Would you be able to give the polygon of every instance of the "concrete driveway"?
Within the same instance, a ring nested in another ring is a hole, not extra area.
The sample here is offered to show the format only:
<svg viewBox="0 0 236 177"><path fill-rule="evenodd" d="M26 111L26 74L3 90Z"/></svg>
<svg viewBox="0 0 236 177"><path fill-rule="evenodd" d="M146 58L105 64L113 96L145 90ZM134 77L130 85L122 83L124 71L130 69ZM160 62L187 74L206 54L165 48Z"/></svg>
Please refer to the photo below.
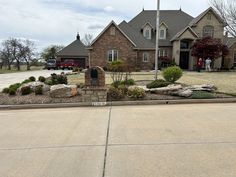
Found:
<svg viewBox="0 0 236 177"><path fill-rule="evenodd" d="M107 107L51 109L0 111L0 176L6 177L127 177L236 177L236 104L194 104L192 105L169 105L147 106Z"/></svg>
<svg viewBox="0 0 236 177"><path fill-rule="evenodd" d="M0 92L3 88L7 87L12 84L21 82L27 79L31 76L37 77L36 78L36 79L40 76L49 77L52 73L56 73L58 74L62 72L71 72L71 70L38 70L36 71L32 71L22 72L14 73L0 74Z"/></svg>

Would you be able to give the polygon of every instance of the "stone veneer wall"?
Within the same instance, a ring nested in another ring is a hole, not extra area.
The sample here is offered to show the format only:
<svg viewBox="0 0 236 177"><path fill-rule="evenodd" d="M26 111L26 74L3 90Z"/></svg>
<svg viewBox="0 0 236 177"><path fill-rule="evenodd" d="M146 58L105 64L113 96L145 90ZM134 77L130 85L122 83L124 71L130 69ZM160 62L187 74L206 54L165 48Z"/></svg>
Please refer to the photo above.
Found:
<svg viewBox="0 0 236 177"><path fill-rule="evenodd" d="M107 100L107 88L86 88L84 89L83 89L81 93L82 95L82 101L85 102L106 102Z"/></svg>
<svg viewBox="0 0 236 177"><path fill-rule="evenodd" d="M92 79L90 75L91 74L91 70L93 69L97 70L98 74L98 83L97 87L105 87L105 74L104 70L100 67L98 66L94 66L96 67L92 67L88 69L85 73L85 85L86 87L90 87L92 86L91 83Z"/></svg>

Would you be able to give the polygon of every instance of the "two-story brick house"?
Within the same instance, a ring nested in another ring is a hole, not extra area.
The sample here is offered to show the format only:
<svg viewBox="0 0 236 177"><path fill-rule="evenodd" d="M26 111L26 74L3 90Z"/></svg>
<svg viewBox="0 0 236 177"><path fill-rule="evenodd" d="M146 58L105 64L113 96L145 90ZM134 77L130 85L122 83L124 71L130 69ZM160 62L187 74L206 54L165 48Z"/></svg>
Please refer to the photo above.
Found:
<svg viewBox="0 0 236 177"><path fill-rule="evenodd" d="M140 13L129 22L124 21L118 25L113 21L99 34L88 49L89 51L89 60L90 66L96 66L96 65L104 67L110 62L119 59L125 60L136 67L140 67L140 69L152 69L154 65L155 55L156 22L156 10L144 10ZM181 10L160 10L159 56L166 56L175 61L177 65L184 69L193 70L196 64L196 58L191 56L191 46L196 39L206 36L211 36L219 39L231 45L231 52L229 56L225 57L226 61L224 61L220 58L215 60L214 67L219 68L223 67L228 68L233 67L234 61L234 49L236 45L234 45L235 41L229 38L225 38L224 33L224 27L225 25L223 21L211 7L195 18L194 18Z"/></svg>

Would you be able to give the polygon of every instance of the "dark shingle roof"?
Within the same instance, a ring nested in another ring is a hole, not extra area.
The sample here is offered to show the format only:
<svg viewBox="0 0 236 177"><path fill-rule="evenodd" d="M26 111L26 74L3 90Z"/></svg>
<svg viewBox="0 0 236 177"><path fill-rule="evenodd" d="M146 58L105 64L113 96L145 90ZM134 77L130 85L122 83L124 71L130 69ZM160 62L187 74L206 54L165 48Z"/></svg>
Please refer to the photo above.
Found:
<svg viewBox="0 0 236 177"><path fill-rule="evenodd" d="M79 56L83 57L81 56L85 57L88 56L88 51L85 47L83 43L78 39L77 39L70 44L57 53L57 56L76 56L81 57Z"/></svg>
<svg viewBox="0 0 236 177"><path fill-rule="evenodd" d="M142 33L138 33L140 32L134 30L126 21L123 21L123 22L119 24L119 28L135 43L137 48L142 48L149 49L154 47L152 46L156 46L155 45L152 41L148 40L143 37Z"/></svg>
<svg viewBox="0 0 236 177"><path fill-rule="evenodd" d="M167 37L166 40L160 40L159 43L160 46L171 46L171 40L176 34L187 26L193 19L193 17L180 10L161 10L160 13L160 25L163 21L168 27L167 33ZM152 26L156 27L156 11L154 10L144 10L134 18L128 23L134 30L141 33L141 29L145 23L149 22ZM155 37L154 37L151 42L154 44L153 49L155 46Z"/></svg>

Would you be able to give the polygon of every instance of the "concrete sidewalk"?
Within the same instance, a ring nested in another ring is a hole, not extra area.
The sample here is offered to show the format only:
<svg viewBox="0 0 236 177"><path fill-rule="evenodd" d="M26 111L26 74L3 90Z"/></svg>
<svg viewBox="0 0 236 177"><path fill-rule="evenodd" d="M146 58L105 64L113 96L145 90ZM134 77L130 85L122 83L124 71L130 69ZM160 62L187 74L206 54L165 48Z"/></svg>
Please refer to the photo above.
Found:
<svg viewBox="0 0 236 177"><path fill-rule="evenodd" d="M19 177L106 177L197 177L236 177L236 104L193 104L191 105L168 105L146 106L105 107L95 108L72 108L50 109L26 110L10 110L0 111L0 176Z"/></svg>

